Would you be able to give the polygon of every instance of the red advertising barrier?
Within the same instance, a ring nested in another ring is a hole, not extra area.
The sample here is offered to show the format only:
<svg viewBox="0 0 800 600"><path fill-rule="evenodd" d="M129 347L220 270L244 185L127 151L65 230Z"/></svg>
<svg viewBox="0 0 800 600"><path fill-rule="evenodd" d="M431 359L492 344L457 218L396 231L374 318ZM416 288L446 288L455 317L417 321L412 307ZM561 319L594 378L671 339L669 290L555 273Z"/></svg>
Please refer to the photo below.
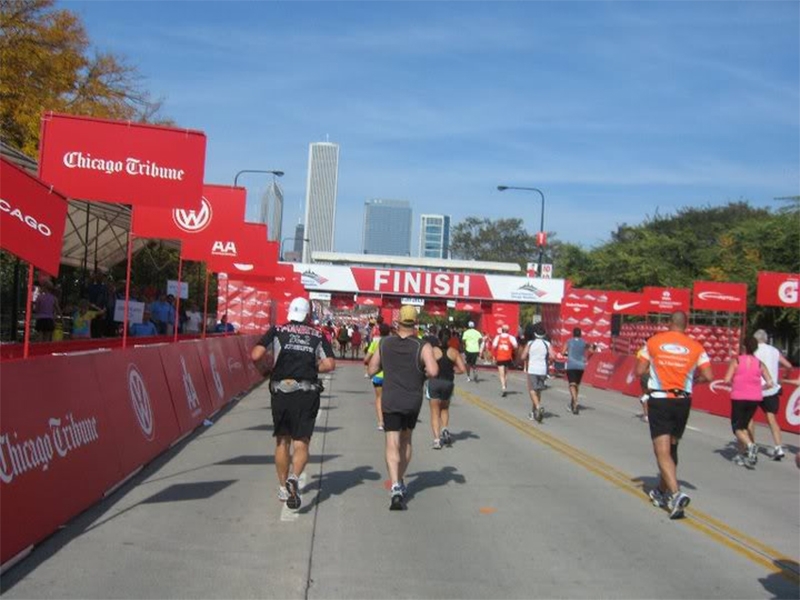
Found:
<svg viewBox="0 0 800 600"><path fill-rule="evenodd" d="M244 362L245 362L247 374L249 379L250 385L258 385L264 381L264 377L256 366L250 359L250 355L253 348L262 336L254 335L256 336L236 336L240 345ZM265 372L272 369L273 361L272 348L267 348L267 355L260 362L260 368Z"/></svg>
<svg viewBox="0 0 800 600"><path fill-rule="evenodd" d="M93 356L35 358L0 364L0 478L0 563L4 563L21 551L40 540L102 497L103 492L122 477L115 448L120 441L108 415L106 401L92 372Z"/></svg>
<svg viewBox="0 0 800 600"><path fill-rule="evenodd" d="M191 431L201 424L207 416L214 412L213 407L196 347L201 342L189 342L191 343L172 344L161 346L159 352L170 393L175 414L182 434Z"/></svg>
<svg viewBox="0 0 800 600"><path fill-rule="evenodd" d="M640 377L636 375L636 369L637 361L635 356L631 355L620 355L624 358L616 362L614 373L611 380L611 388L627 395L636 396L640 396L642 392L641 390Z"/></svg>
<svg viewBox="0 0 800 600"><path fill-rule="evenodd" d="M108 410L122 471L126 475L153 459L181 435L173 407L169 388L162 365L159 347L145 347L118 351L93 356L93 364L102 395L102 401Z"/></svg>
<svg viewBox="0 0 800 600"><path fill-rule="evenodd" d="M800 274L772 272L759 272L757 283L757 304L760 306L768 306L791 307L800 308Z"/></svg>
<svg viewBox="0 0 800 600"><path fill-rule="evenodd" d="M223 367L224 375L228 380L230 388L235 396L249 389L251 386L250 378L247 372L247 363L250 363L249 356L246 361L243 355L242 348L237 335L220 338L220 347L224 357Z"/></svg>
<svg viewBox="0 0 800 600"><path fill-rule="evenodd" d="M584 382L603 389L612 389L612 381L619 364L624 363L626 356L615 354L609 351L603 351L593 354L590 358L585 369L583 379Z"/></svg>

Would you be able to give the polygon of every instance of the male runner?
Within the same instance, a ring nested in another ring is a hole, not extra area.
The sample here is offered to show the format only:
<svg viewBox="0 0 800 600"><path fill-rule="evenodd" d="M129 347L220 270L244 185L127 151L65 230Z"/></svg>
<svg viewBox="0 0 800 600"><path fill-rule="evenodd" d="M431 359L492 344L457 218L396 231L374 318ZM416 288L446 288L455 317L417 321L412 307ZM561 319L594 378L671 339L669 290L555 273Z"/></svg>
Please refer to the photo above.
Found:
<svg viewBox="0 0 800 600"><path fill-rule="evenodd" d="M279 485L278 498L295 511L301 504L298 480L308 462L308 450L320 404L321 384L317 374L333 371L335 367L333 350L325 334L319 329L306 323L310 310L308 299L297 297L290 302L287 324L271 327L251 351L251 358L257 365L271 346L275 363L270 378L271 406L274 428L273 435L276 439L275 462Z"/></svg>
<svg viewBox="0 0 800 600"><path fill-rule="evenodd" d="M541 405L541 392L548 387L546 383L550 361L554 360L556 355L551 345L546 339L546 330L542 321L525 327L525 336L526 344L520 358L524 365L527 376L528 389L532 404L532 409L528 416L528 420L535 420L541 424L544 415L544 411Z"/></svg>
<svg viewBox="0 0 800 600"><path fill-rule="evenodd" d="M636 372L639 377L649 370L649 426L653 447L660 473L659 483L656 489L650 491L649 495L654 504L669 511L671 519L681 518L691 498L680 490L677 477L678 443L684 432L690 412L693 376L698 368L702 380L711 381L713 377L709 358L702 345L685 334L687 319L686 312L678 311L671 315L669 330L652 336L638 355Z"/></svg>
<svg viewBox="0 0 800 600"><path fill-rule="evenodd" d="M518 346L517 339L509 334L509 326L506 324L501 327L501 332L496 336L492 342L492 347L495 354L499 378L501 385L501 395L505 398L507 391L507 368L512 367L514 363L514 356Z"/></svg>
<svg viewBox="0 0 800 600"><path fill-rule="evenodd" d="M567 359L565 367L571 397L571 401L568 407L575 416L579 414L578 396L583 374L586 366L587 350L587 346L585 342L582 338L582 333L581 329L577 327L573 329L573 337L567 341L566 348Z"/></svg>
<svg viewBox="0 0 800 600"><path fill-rule="evenodd" d="M766 331L760 329L753 333L758 345L755 355L766 367L774 383L773 387L763 390L763 399L758 405L764 413L773 438L774 448L771 453L772 460L780 461L785 455L782 445L781 430L776 418L779 408L782 389L779 383L779 371L781 366L790 369L793 365L781 354L779 350L768 343L768 337ZM755 440L754 433L754 424L751 419L748 428L751 439Z"/></svg>
<svg viewBox="0 0 800 600"><path fill-rule="evenodd" d="M376 350L370 359L368 373L372 375L384 370L382 402L383 422L385 433L385 454L387 467L392 485L390 510L405 510L406 489L403 479L412 455L412 436L423 401L423 387L426 377L431 378L438 376L438 367L430 344L418 338L416 334L417 311L414 306L401 306L396 335L381 338Z"/></svg>
<svg viewBox="0 0 800 600"><path fill-rule="evenodd" d="M476 365L480 350L481 341L483 337L481 333L475 329L475 325L473 321L469 321L467 329L463 332L462 339L464 346L467 368L467 382L473 380L477 383L477 376Z"/></svg>

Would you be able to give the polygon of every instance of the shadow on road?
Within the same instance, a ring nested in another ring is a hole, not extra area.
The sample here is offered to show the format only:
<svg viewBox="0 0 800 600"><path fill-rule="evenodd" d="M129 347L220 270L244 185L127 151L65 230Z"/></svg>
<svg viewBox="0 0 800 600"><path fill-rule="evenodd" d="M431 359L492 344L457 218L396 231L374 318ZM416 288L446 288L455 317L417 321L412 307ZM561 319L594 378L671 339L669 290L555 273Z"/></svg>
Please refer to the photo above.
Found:
<svg viewBox="0 0 800 600"><path fill-rule="evenodd" d="M773 560L774 565L781 570L781 572L773 573L763 578L759 578L758 580L769 594L771 599L795 599L800 597L800 589L797 582L800 571L800 566L795 560Z"/></svg>
<svg viewBox="0 0 800 600"><path fill-rule="evenodd" d="M320 504L331 497L340 495L350 489L362 484L367 481L376 481L381 479L381 475L370 466L365 465L349 470L333 471L314 476L312 481L307 483L305 489L317 487L318 491L315 502L302 507L298 512L303 513L310 512L315 504Z"/></svg>
<svg viewBox="0 0 800 600"><path fill-rule="evenodd" d="M406 497L407 500L413 499L416 493L425 489L447 485L452 482L458 484L462 484L466 483L466 479L454 466L446 466L439 470L435 471L422 471L406 475L408 480L407 487L408 491Z"/></svg>
<svg viewBox="0 0 800 600"><path fill-rule="evenodd" d="M480 439L480 436L469 430L454 433L451 432L451 438L454 442L463 441L469 439Z"/></svg>

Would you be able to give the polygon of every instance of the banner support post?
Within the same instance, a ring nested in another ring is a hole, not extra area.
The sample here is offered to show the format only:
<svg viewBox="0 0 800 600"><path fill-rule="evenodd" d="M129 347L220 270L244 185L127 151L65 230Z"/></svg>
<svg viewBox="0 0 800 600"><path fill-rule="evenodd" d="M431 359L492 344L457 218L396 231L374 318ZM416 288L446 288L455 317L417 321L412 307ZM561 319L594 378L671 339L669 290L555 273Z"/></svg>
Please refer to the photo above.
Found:
<svg viewBox="0 0 800 600"><path fill-rule="evenodd" d="M126 271L125 301L124 302L123 329L122 349L127 348L128 327L129 302L130 292L131 267L132 255L133 233L129 230L128 235L127 260Z"/></svg>
<svg viewBox="0 0 800 600"><path fill-rule="evenodd" d="M181 255L179 258L177 291L175 309L175 313L174 317L173 322L174 333L173 342L177 342L178 338L179 313L180 309L181 291L181 281L183 260Z"/></svg>
<svg viewBox="0 0 800 600"><path fill-rule="evenodd" d="M208 270L208 265L206 265L205 282L204 307L203 316L203 320L202 339L205 339L206 335L207 327L208 301L208 289L209 285L210 273Z"/></svg>
<svg viewBox="0 0 800 600"><path fill-rule="evenodd" d="M29 267L27 287L27 292L25 316L24 338L23 353L23 358L27 359L29 355L30 335L31 309L32 307L32 294L34 270L33 264L29 263ZM15 321L12 325L16 331L17 325Z"/></svg>

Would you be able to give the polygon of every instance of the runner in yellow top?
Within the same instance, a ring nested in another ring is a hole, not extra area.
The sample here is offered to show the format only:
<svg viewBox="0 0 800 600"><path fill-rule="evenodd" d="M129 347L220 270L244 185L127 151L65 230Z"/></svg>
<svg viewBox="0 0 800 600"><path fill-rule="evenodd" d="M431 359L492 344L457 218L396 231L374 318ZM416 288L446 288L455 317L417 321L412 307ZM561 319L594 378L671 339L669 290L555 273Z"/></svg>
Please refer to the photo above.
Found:
<svg viewBox="0 0 800 600"><path fill-rule="evenodd" d="M382 407L382 391L384 372L381 370L372 377L372 382L375 393L375 405L378 421L377 430L384 431ZM377 350L381 337L389 336L391 329L388 324L381 322L378 328L378 335L374 336L369 345L364 360L364 364L368 365L372 356Z"/></svg>
<svg viewBox="0 0 800 600"><path fill-rule="evenodd" d="M468 325L468 329L463 332L462 337L465 353L467 369L467 381L473 380L477 383L476 365L480 350L481 342L483 338L482 333L475 329L474 321L469 321Z"/></svg>
<svg viewBox="0 0 800 600"><path fill-rule="evenodd" d="M678 460L677 445L686 427L691 407L691 396L693 380L697 369L704 380L711 381L713 377L709 358L702 345L685 334L687 319L686 313L681 311L672 313L669 330L652 336L637 356L637 375L641 376L649 371L649 424L652 442L660 473L659 486L648 494L655 505L669 510L671 519L680 518L690 501L690 497L679 489L677 477L677 466Z"/></svg>

